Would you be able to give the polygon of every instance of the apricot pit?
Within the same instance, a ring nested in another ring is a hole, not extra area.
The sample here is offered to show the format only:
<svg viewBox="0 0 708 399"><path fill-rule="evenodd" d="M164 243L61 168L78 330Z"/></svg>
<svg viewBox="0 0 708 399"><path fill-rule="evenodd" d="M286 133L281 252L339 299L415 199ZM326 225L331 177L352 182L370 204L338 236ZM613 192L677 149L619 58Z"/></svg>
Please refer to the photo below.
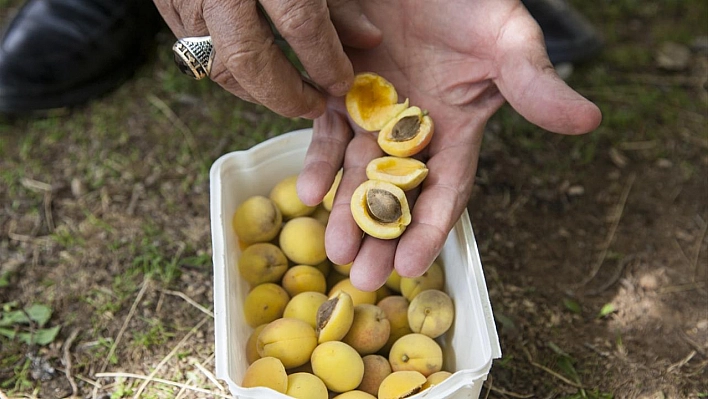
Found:
<svg viewBox="0 0 708 399"><path fill-rule="evenodd" d="M430 143L434 132L434 124L431 117L426 112L415 106L412 106L401 113L383 127L378 135L378 143L382 150L390 155L401 157L409 157L418 153Z"/></svg>
<svg viewBox="0 0 708 399"><path fill-rule="evenodd" d="M356 189L352 197L351 210L354 220L363 231L371 236L382 239L391 239L399 237L410 223L411 215L407 199L403 190L394 184L385 181L375 180L367 180Z"/></svg>

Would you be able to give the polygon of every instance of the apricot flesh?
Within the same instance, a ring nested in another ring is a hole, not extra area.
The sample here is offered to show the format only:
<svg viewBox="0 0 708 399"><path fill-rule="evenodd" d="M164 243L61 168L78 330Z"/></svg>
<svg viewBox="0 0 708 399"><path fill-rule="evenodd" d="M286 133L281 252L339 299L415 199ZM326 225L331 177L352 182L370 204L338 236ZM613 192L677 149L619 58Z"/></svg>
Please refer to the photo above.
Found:
<svg viewBox="0 0 708 399"><path fill-rule="evenodd" d="M345 102L347 111L353 121L362 128L368 131L376 131L380 130L393 118L408 107L408 99L402 103L398 103L398 94L394 86L388 81L380 75L373 73L361 73L356 75L352 86L346 95Z"/></svg>
<svg viewBox="0 0 708 399"><path fill-rule="evenodd" d="M378 395L378 399L403 399L418 393L421 389L426 380L426 377L417 371L394 371L383 380L379 388Z"/></svg>
<svg viewBox="0 0 708 399"><path fill-rule="evenodd" d="M368 235L382 239L391 239L399 237L411 222L411 215L407 199L402 189L391 183L378 180L367 180L358 187L353 194L350 207L353 217L358 226Z"/></svg>
<svg viewBox="0 0 708 399"><path fill-rule="evenodd" d="M428 167L422 162L413 158L409 158L389 156L385 156L370 161L366 169L366 174L369 180L380 180L389 182L399 187L405 191L410 190L421 184L428 174Z"/></svg>
<svg viewBox="0 0 708 399"><path fill-rule="evenodd" d="M412 106L401 113L383 127L378 135L378 143L382 150L388 154L393 156L404 157L409 157L418 153L424 149L431 141L434 131L434 125L432 119L429 115L418 107Z"/></svg>

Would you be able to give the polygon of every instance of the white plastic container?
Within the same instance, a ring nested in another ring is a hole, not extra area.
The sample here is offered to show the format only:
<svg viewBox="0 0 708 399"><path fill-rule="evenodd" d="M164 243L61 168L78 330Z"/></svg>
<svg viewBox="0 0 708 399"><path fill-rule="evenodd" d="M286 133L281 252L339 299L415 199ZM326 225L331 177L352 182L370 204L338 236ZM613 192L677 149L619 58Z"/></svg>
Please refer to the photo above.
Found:
<svg viewBox="0 0 708 399"><path fill-rule="evenodd" d="M240 250L231 225L231 218L237 206L248 197L258 194L266 195L279 180L300 171L312 133L311 128L284 134L257 145L246 151L232 152L221 157L213 165L210 172L211 218L214 276L215 359L216 377L226 381L233 397L247 399L286 399L290 397L266 388L244 388L239 385L248 366L245 353L245 344L252 330L244 321L242 305L249 288L247 283L240 278L236 264ZM440 256L445 269L447 291L452 297L456 307L456 317L452 328L438 340L443 349L445 370L454 371L453 375L438 385L410 398L435 398L474 399L479 397L483 383L492 365L492 360L501 356L501 352L480 260L469 217L466 211L450 234Z"/></svg>

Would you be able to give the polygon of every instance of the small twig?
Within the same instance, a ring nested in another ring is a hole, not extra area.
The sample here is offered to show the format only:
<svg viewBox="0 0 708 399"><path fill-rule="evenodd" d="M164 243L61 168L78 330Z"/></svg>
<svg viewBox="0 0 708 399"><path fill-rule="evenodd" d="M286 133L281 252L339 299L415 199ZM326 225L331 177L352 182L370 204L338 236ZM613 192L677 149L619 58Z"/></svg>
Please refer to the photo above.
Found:
<svg viewBox="0 0 708 399"><path fill-rule="evenodd" d="M659 294L675 293L680 292L685 292L703 288L706 284L703 282L692 282L690 283L680 284L664 287L659 290Z"/></svg>
<svg viewBox="0 0 708 399"><path fill-rule="evenodd" d="M194 361L193 363L195 367L201 371L219 390L223 391L226 389L220 383L214 375L197 361Z"/></svg>
<svg viewBox="0 0 708 399"><path fill-rule="evenodd" d="M158 364L153 370L146 378L139 388L134 396L134 399L140 398L143 391L160 369L163 366L168 362L187 341L197 331L211 318L205 316L201 321L190 330L175 346ZM158 379L154 379L155 381Z"/></svg>
<svg viewBox="0 0 708 399"><path fill-rule="evenodd" d="M191 130L179 117L163 100L153 94L149 94L147 97L148 101L161 111L168 119L183 135L191 153L196 157L198 153L196 147L194 136Z"/></svg>
<svg viewBox="0 0 708 399"><path fill-rule="evenodd" d="M667 368L667 372L671 373L672 372L677 369L681 368L685 365L695 356L697 352L695 351L691 351L687 356L678 362L671 365Z"/></svg>
<svg viewBox="0 0 708 399"><path fill-rule="evenodd" d="M145 278L142 285L140 290L137 295L122 326L111 347L108 354L104 359L100 369L101 373L105 371L107 366L110 359L114 354L117 347L121 340L123 335L127 329L128 325L135 313L138 305L142 299L148 287L150 282L150 278Z"/></svg>
<svg viewBox="0 0 708 399"><path fill-rule="evenodd" d="M504 395L516 398L525 399L531 398L535 396L532 394L521 394L505 390L504 389L495 387L490 384L487 384L488 394L493 391L494 392Z"/></svg>
<svg viewBox="0 0 708 399"><path fill-rule="evenodd" d="M607 282L600 287L587 293L589 295L598 295L605 291L617 282L622 275L624 271L627 264L635 259L636 256L634 254L630 254L619 261L614 273L608 280Z"/></svg>
<svg viewBox="0 0 708 399"><path fill-rule="evenodd" d="M228 399L234 399L232 395L227 395L201 388L185 384L164 379L129 373L118 373L105 372L101 373L97 373L96 378L130 378L151 381L180 388L184 388L192 391L206 394Z"/></svg>
<svg viewBox="0 0 708 399"><path fill-rule="evenodd" d="M181 298L191 305L198 309L203 313L213 318L214 316L213 312L201 305L185 294L179 291L165 290L160 291L169 295L177 296Z"/></svg>
<svg viewBox="0 0 708 399"><path fill-rule="evenodd" d="M699 236L699 238L696 243L696 248L694 249L693 258L691 261L693 270L693 280L697 279L698 271L698 267L699 263L698 263L702 248L702 244L706 236L708 228L708 223L704 223L704 225Z"/></svg>
<svg viewBox="0 0 708 399"><path fill-rule="evenodd" d="M72 363L70 350L72 345L74 341L77 337L80 331L77 327L76 329L72 330L72 331L67 339L64 344L63 353L63 357L62 359L65 366L64 372L69 382L72 389L72 396L77 396L79 393L77 385L72 375Z"/></svg>
<svg viewBox="0 0 708 399"><path fill-rule="evenodd" d="M530 364L546 372L567 384L580 389L585 389L582 385L571 380L563 376L549 368L533 361L530 361Z"/></svg>
<svg viewBox="0 0 708 399"><path fill-rule="evenodd" d="M613 223L603 244L602 250L589 276L584 279L578 286L583 286L585 285L594 279L602 266L605 260L611 244L614 240L615 235L624 211L627 199L636 178L636 174L632 173L628 178L625 188L615 209L616 214L614 218Z"/></svg>

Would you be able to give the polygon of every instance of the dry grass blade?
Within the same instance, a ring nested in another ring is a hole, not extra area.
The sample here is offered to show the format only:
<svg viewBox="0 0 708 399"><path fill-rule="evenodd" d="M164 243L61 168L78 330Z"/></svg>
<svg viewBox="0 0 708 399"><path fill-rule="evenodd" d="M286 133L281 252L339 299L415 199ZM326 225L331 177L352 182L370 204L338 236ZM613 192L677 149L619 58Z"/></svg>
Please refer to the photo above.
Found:
<svg viewBox="0 0 708 399"><path fill-rule="evenodd" d="M234 399L234 396L223 394L205 389L174 381L130 373L119 373L105 372L103 373L97 373L96 378L128 378L144 380L148 382L152 381L163 384L185 389L192 391L209 395L213 395L214 397L230 399Z"/></svg>

